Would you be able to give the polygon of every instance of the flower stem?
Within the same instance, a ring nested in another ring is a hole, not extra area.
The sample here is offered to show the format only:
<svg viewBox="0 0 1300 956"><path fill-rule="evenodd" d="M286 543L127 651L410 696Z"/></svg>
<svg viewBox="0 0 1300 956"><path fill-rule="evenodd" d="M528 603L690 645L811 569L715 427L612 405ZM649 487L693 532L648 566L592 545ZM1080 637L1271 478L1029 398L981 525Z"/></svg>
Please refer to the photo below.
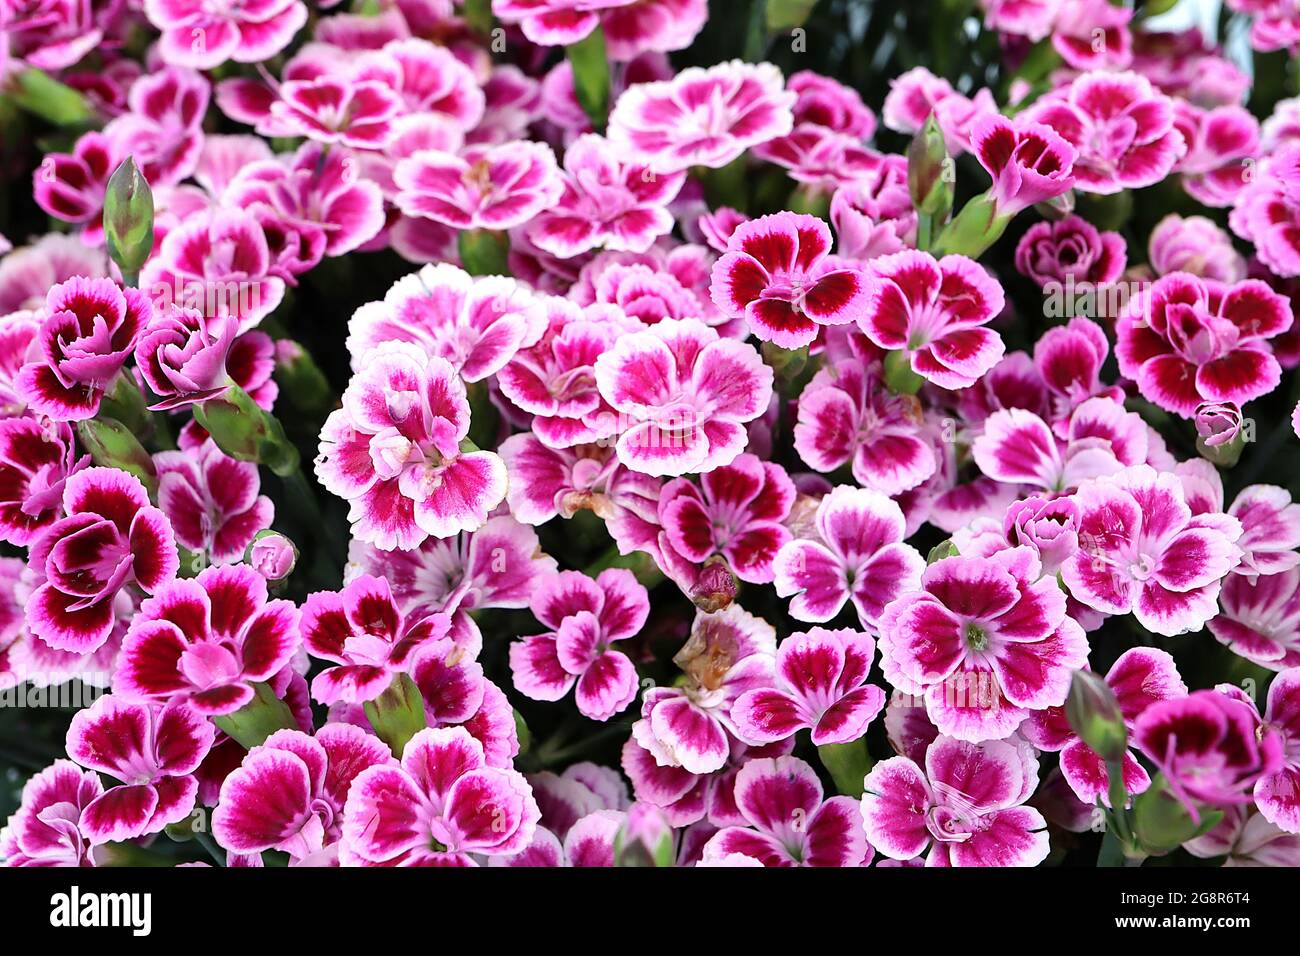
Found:
<svg viewBox="0 0 1300 956"><path fill-rule="evenodd" d="M1102 843L1097 862L1097 867L1120 867L1125 865L1125 856L1122 843L1114 827L1108 827L1104 834Z"/></svg>
<svg viewBox="0 0 1300 956"><path fill-rule="evenodd" d="M194 839L207 853L212 859L215 865L219 867L225 867L226 865L224 853L209 833L195 831L194 835Z"/></svg>

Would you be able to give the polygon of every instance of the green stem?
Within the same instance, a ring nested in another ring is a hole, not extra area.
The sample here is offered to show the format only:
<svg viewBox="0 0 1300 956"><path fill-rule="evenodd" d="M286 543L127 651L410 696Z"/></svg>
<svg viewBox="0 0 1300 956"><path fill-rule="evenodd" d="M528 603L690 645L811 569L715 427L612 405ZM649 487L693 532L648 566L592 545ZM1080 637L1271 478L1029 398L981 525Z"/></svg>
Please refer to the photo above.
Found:
<svg viewBox="0 0 1300 956"><path fill-rule="evenodd" d="M1102 843L1097 862L1097 867L1120 867L1126 865L1126 859L1123 848L1123 844L1114 828L1108 827L1104 834Z"/></svg>
<svg viewBox="0 0 1300 956"><path fill-rule="evenodd" d="M212 859L215 865L219 867L226 867L226 856L210 834L196 831L194 834L194 839L208 854Z"/></svg>
<svg viewBox="0 0 1300 956"><path fill-rule="evenodd" d="M928 251L932 245L933 239L934 216L918 210L917 219L917 231L916 248L921 251Z"/></svg>
<svg viewBox="0 0 1300 956"><path fill-rule="evenodd" d="M770 40L767 23L767 10L768 0L751 0L748 21L746 25L744 48L744 59L749 62L756 63L764 59Z"/></svg>
<svg viewBox="0 0 1300 956"><path fill-rule="evenodd" d="M1121 761L1107 761L1108 789L1108 796L1111 808L1110 814L1114 828L1118 830L1118 836L1124 844L1131 844L1131 829L1128 822L1128 795L1123 778L1123 765Z"/></svg>

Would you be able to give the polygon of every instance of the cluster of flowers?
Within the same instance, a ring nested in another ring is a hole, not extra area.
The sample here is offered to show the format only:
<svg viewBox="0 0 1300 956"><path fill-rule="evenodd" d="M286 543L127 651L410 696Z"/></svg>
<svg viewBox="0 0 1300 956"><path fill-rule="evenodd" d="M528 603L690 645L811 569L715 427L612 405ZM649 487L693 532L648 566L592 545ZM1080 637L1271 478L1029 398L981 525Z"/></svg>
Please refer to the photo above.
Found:
<svg viewBox="0 0 1300 956"><path fill-rule="evenodd" d="M37 72L90 106L94 128L42 161L31 179L36 205L66 227L0 259L0 540L24 557L0 557L0 687L80 679L112 690L71 719L64 759L31 777L0 841L7 865L106 865L158 835L209 831L222 864L260 867L267 852L309 865L1028 866L1048 859L1052 832L1106 827L1123 855L1186 851L1235 863L1300 863L1300 505L1276 484L1251 483L1227 502L1222 476L1247 441L1245 405L1273 393L1300 362L1300 100L1284 101L1263 125L1243 107L1247 77L1199 35L1143 32L1109 0L982 0L979 11L1011 62L1042 43L1057 63L1041 80L967 95L922 67L895 78L879 119L854 91L825 75L739 61L674 72L667 54L688 47L707 20L706 0L491 0L513 61L494 60L482 4L400 0L357 14L299 0L18 0L0 17L9 77ZM275 413L313 362L271 316L325 259L386 249L417 269L350 316L345 345L352 375L320 430L314 478L347 506L351 540L338 589L284 598L295 559L258 466L312 495ZM620 764L515 765L530 742L511 701L571 702L581 720L625 728ZM1051 290L1141 282L1119 314L1070 317L1020 352L1006 347L1011 279ZM1072 205L1160 184L1225 215L1235 238L1207 216L1170 216L1152 233L1145 265ZM1275 674L1262 707L1232 684L1190 691L1169 653L1150 644L1205 629L1236 656ZM696 608L670 686L647 686L640 677L650 586L680 591ZM544 552L537 527L583 513L613 542L613 560L581 571ZM747 166L787 174L795 208L757 217L713 200L716 186ZM1258 50L1296 49L1300 20L1289 0L1236 0ZM1129 646L1101 677L1089 671L1090 635L1130 615ZM1016 279L978 261L1016 217L1035 220L1015 246ZM526 609L537 623L520 638L479 629L491 609ZM785 633L741 605L765 591L807 630ZM964 155L982 190L952 215L954 159ZM916 139L907 157L873 148L878 125ZM866 734L879 722L894 756L870 762ZM1179 461L1165 437L1180 429L1201 454ZM925 525L948 537L927 555L914 542ZM143 195L151 200L143 246L131 255ZM213 134L214 116L253 132Z"/></svg>

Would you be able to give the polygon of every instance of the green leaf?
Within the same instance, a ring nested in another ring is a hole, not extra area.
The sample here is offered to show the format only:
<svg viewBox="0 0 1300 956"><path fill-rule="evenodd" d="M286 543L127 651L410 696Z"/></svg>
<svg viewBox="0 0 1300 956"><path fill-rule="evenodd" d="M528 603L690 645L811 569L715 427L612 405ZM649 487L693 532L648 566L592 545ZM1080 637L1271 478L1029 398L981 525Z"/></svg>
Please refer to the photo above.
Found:
<svg viewBox="0 0 1300 956"><path fill-rule="evenodd" d="M94 111L83 95L74 89L54 79L39 69L29 68L17 74L11 81L10 92L14 101L23 109L40 117L55 125L66 126L90 123L94 118Z"/></svg>
<svg viewBox="0 0 1300 956"><path fill-rule="evenodd" d="M517 737L519 744L519 748L520 756L528 752L532 743L532 736L531 731L523 717L517 709L513 709L513 714Z"/></svg>

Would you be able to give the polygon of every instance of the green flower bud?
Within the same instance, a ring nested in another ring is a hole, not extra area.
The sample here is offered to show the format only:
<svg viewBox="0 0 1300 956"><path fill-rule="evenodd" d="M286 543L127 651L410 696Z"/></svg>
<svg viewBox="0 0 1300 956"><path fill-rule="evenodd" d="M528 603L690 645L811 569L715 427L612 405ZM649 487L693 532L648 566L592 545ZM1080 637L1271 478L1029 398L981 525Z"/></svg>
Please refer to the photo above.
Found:
<svg viewBox="0 0 1300 956"><path fill-rule="evenodd" d="M915 395L925 383L925 379L911 368L910 354L905 350L896 350L886 353L884 363L884 376L886 385L893 393L901 395Z"/></svg>
<svg viewBox="0 0 1300 956"><path fill-rule="evenodd" d="M1001 237L1012 217L996 215L995 203L991 192L986 192L970 200L940 234L933 248L933 254L938 257L951 254L959 254L976 260Z"/></svg>
<svg viewBox="0 0 1300 956"><path fill-rule="evenodd" d="M145 486L151 497L156 494L158 482L155 467L151 456L143 447L133 432L119 421L111 418L97 418L78 422L76 428L79 440L96 465L112 467L136 476Z"/></svg>
<svg viewBox="0 0 1300 956"><path fill-rule="evenodd" d="M1035 205L1034 209L1044 218L1050 221L1059 222L1069 217L1074 212L1075 204L1075 195L1072 189L1058 196Z"/></svg>
<svg viewBox="0 0 1300 956"><path fill-rule="evenodd" d="M932 114L911 142L907 150L908 166L908 188L913 205L918 211L935 219L944 219L952 208L955 185L952 162L948 154L943 134Z"/></svg>
<svg viewBox="0 0 1300 956"><path fill-rule="evenodd" d="M809 360L809 348L805 346L797 349L787 349L777 346L771 342L762 342L761 353L764 361L774 372L777 382L781 385L788 385L796 380L806 367Z"/></svg>
<svg viewBox="0 0 1300 956"><path fill-rule="evenodd" d="M293 340L283 339L276 342L276 364L274 376L283 396L297 409L306 413L324 413L335 405L335 397L324 374L310 353Z"/></svg>
<svg viewBox="0 0 1300 956"><path fill-rule="evenodd" d="M154 242L154 207L151 189L132 158L128 156L108 180L104 201L103 218L104 232L109 255L118 266L128 285L136 285L140 270L149 257Z"/></svg>
<svg viewBox="0 0 1300 956"><path fill-rule="evenodd" d="M927 565L936 563L938 561L950 557L958 556L960 552L954 542L950 539L946 539L930 550L927 559Z"/></svg>
<svg viewBox="0 0 1300 956"><path fill-rule="evenodd" d="M1128 745L1127 730L1122 712L1112 690L1101 677L1090 671L1078 670L1073 673L1070 689L1065 706L1065 715L1070 726L1083 742L1109 764L1124 760Z"/></svg>
<svg viewBox="0 0 1300 956"><path fill-rule="evenodd" d="M872 767L872 761L867 749L865 737L842 744L825 744L817 747L818 757L831 776L839 794L857 799L861 799L865 786L865 779Z"/></svg>

